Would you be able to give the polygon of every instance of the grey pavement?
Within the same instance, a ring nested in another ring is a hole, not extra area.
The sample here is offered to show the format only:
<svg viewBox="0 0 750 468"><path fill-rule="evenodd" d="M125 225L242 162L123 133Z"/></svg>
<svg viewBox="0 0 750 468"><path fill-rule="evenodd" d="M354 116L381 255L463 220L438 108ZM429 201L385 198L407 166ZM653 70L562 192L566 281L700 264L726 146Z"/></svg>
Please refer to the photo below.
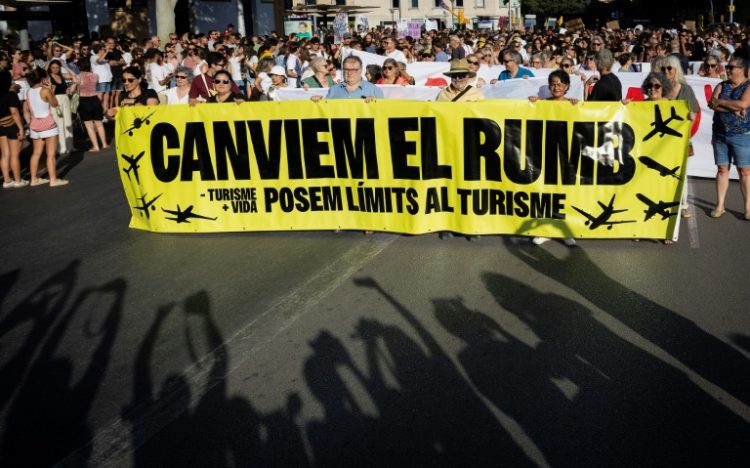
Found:
<svg viewBox="0 0 750 468"><path fill-rule="evenodd" d="M692 218L682 224L679 243L582 240L572 249L555 240L537 248L523 238L486 236L479 241L385 234L298 232L175 235L129 230L130 212L118 177L114 151L72 156L64 166L70 186L0 190L0 466L402 466L750 466L750 222L743 221L738 183L732 182L727 214L717 221L708 217L714 197L712 180L691 179Z"/></svg>

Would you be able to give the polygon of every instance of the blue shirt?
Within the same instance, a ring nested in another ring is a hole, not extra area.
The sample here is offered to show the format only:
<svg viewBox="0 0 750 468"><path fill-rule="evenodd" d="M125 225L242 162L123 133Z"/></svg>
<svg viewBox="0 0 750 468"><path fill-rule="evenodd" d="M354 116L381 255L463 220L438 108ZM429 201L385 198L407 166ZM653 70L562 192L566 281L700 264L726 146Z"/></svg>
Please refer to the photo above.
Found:
<svg viewBox="0 0 750 468"><path fill-rule="evenodd" d="M507 70L502 71L498 77L498 81L503 81L516 78L530 77L534 77L534 73L524 67L519 67L516 76L513 78Z"/></svg>
<svg viewBox="0 0 750 468"><path fill-rule="evenodd" d="M375 85L363 79L358 86L358 87L351 91L347 90L347 85L343 82L329 88L326 99L356 99L369 97L384 98L382 90Z"/></svg>
<svg viewBox="0 0 750 468"><path fill-rule="evenodd" d="M441 51L436 54L435 57L435 61L438 62L449 62L451 58L448 54L441 50Z"/></svg>

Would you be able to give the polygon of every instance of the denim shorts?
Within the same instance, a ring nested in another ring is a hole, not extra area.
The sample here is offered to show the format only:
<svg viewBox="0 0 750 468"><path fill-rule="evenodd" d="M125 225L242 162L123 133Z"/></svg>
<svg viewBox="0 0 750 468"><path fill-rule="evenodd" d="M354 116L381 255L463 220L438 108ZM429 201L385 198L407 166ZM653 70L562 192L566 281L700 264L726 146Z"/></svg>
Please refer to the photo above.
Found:
<svg viewBox="0 0 750 468"><path fill-rule="evenodd" d="M736 167L741 168L750 167L750 134L728 135L718 135L714 134L713 141L714 158L717 166L728 166L733 163Z"/></svg>
<svg viewBox="0 0 750 468"><path fill-rule="evenodd" d="M111 91L111 82L107 82L101 83L101 82L96 84L96 92L99 93L106 93Z"/></svg>

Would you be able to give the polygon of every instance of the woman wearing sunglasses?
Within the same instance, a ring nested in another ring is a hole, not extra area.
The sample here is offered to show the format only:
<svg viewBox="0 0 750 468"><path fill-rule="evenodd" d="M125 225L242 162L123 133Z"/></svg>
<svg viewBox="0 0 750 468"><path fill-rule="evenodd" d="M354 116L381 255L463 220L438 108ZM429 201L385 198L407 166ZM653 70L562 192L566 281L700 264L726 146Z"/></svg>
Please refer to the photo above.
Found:
<svg viewBox="0 0 750 468"><path fill-rule="evenodd" d="M726 73L717 56L713 55L708 55L701 66L698 72L698 75L710 78L715 78L725 80L727 77Z"/></svg>
<svg viewBox="0 0 750 468"><path fill-rule="evenodd" d="M750 79L748 79L748 62L744 57L732 56L726 67L728 79L717 85L708 106L714 110L713 131L713 145L715 162L718 168L716 177L717 191L717 201L715 209L710 213L711 217L719 219L725 212L725 200L729 185L729 168L733 161L738 170L744 202L744 219L750 221Z"/></svg>
<svg viewBox="0 0 750 468"><path fill-rule="evenodd" d="M232 91L232 86L233 82L231 73L226 70L219 70L214 74L213 85L215 93L208 98L207 103L217 103L234 102L239 104L245 101L244 96L240 93L236 93Z"/></svg>
<svg viewBox="0 0 750 468"><path fill-rule="evenodd" d="M388 58L384 62L382 68L383 77L378 80L376 84L385 84L408 85L409 83L408 79L402 76L397 62L393 59Z"/></svg>
<svg viewBox="0 0 750 468"><path fill-rule="evenodd" d="M168 105L177 104L189 104L189 93L193 78L193 73L192 69L185 66L178 66L175 70L174 75L176 86L168 89L165 93Z"/></svg>
<svg viewBox="0 0 750 468"><path fill-rule="evenodd" d="M139 68L131 66L123 69L123 83L124 91L121 96L119 107L134 106L154 106L159 105L159 99L157 94L154 90L146 88L143 79L143 74ZM107 115L112 116L116 115L117 108L107 110Z"/></svg>

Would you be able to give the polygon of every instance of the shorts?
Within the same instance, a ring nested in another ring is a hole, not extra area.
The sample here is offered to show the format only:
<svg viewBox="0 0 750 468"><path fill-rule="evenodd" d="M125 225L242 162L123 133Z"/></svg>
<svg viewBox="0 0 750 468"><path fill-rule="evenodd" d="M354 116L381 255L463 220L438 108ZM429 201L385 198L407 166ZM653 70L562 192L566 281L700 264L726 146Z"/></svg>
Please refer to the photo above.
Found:
<svg viewBox="0 0 750 468"><path fill-rule="evenodd" d="M90 97L80 97L79 102L78 113L81 121L99 121L103 120L103 111L101 103L95 95Z"/></svg>
<svg viewBox="0 0 750 468"><path fill-rule="evenodd" d="M728 135L714 134L713 141L714 158L716 166L728 166L733 164L738 168L750 167L750 134Z"/></svg>
<svg viewBox="0 0 750 468"><path fill-rule="evenodd" d="M123 86L123 81L122 77L113 77L111 84L111 88L110 91L123 91L124 87Z"/></svg>
<svg viewBox="0 0 750 468"><path fill-rule="evenodd" d="M111 82L107 82L101 83L101 82L96 84L96 92L99 93L107 93L111 91Z"/></svg>
<svg viewBox="0 0 750 468"><path fill-rule="evenodd" d="M12 125L14 126L4 127L0 126L0 137L5 137L12 140L16 140L18 137L18 128L16 125Z"/></svg>
<svg viewBox="0 0 750 468"><path fill-rule="evenodd" d="M57 126L53 128L42 132L36 132L30 129L30 139L44 139L59 135L59 130Z"/></svg>

